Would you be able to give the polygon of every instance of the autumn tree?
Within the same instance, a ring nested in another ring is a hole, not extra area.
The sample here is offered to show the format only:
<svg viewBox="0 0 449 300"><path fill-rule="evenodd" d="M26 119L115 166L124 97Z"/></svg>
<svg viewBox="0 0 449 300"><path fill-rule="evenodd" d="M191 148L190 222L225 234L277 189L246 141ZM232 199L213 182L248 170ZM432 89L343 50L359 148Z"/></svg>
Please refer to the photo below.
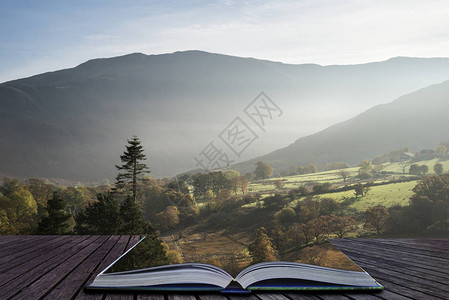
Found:
<svg viewBox="0 0 449 300"><path fill-rule="evenodd" d="M268 236L266 231L264 227L260 227L257 233L256 239L248 247L248 249L252 258L252 264L263 262L276 261L277 257L276 252L270 239Z"/></svg>
<svg viewBox="0 0 449 300"><path fill-rule="evenodd" d="M123 164L121 165L116 165L116 167L120 172L116 178L116 188L119 190L124 190L128 195L131 194L133 202L137 202L137 188L139 179L145 174L150 173L146 164L142 162L146 160L141 143L137 136L133 136L130 140L127 141L126 150L120 157Z"/></svg>
<svg viewBox="0 0 449 300"><path fill-rule="evenodd" d="M17 179L4 178L3 183L0 187L0 213L5 223L2 227L6 227L9 234L26 234L34 230L37 222L37 204L33 196L26 187L21 184Z"/></svg>
<svg viewBox="0 0 449 300"><path fill-rule="evenodd" d="M341 216L331 216L331 217L328 221L329 231L336 235L340 238L344 238L347 234L356 230L357 226L357 222L352 218L348 216L345 217Z"/></svg>
<svg viewBox="0 0 449 300"><path fill-rule="evenodd" d="M255 175L253 173L249 172L248 172L244 174L243 177L250 182L251 181L254 179Z"/></svg>
<svg viewBox="0 0 449 300"><path fill-rule="evenodd" d="M244 194L248 191L249 182L250 182L245 176L241 176L239 179L239 183L240 191L241 191L243 195Z"/></svg>
<svg viewBox="0 0 449 300"><path fill-rule="evenodd" d="M437 231L449 230L449 174L445 174L440 176L437 175L429 176L420 181L413 189L414 194L410 197L410 205L413 211L415 217L414 220L421 229L429 229L431 228Z"/></svg>
<svg viewBox="0 0 449 300"><path fill-rule="evenodd" d="M212 182L211 178L208 173L198 173L191 178L193 178L192 183L194 189L193 190L194 195L196 199L202 199L204 198L207 191L211 191Z"/></svg>
<svg viewBox="0 0 449 300"><path fill-rule="evenodd" d="M231 181L223 172L219 171L215 171L213 172L209 172L208 175L210 178L210 188L217 197L221 191L224 190L230 190L231 188Z"/></svg>
<svg viewBox="0 0 449 300"><path fill-rule="evenodd" d="M42 218L38 225L37 232L39 234L68 234L70 225L69 221L73 218L70 214L65 211L66 204L58 192L53 192L53 197L48 200L46 209L48 213L48 215Z"/></svg>
<svg viewBox="0 0 449 300"><path fill-rule="evenodd" d="M423 164L421 167L421 173L424 175L429 171L429 167L428 166Z"/></svg>
<svg viewBox="0 0 449 300"><path fill-rule="evenodd" d="M373 167L372 162L367 160L368 161L363 161L363 162L359 164L358 177L363 180L369 179L373 177L372 173L373 169Z"/></svg>
<svg viewBox="0 0 449 300"><path fill-rule="evenodd" d="M287 235L285 231L285 229L279 222L275 221L274 220L274 225L272 229L270 231L270 236L272 243L275 248L279 253L282 256L287 247Z"/></svg>
<svg viewBox="0 0 449 300"><path fill-rule="evenodd" d="M305 224L308 228L309 232L311 232L313 237L315 238L316 243L321 243L328 232L328 216L321 216L318 218L316 218L309 221Z"/></svg>
<svg viewBox="0 0 449 300"><path fill-rule="evenodd" d="M345 181L343 182L346 182L346 179L349 177L350 173L349 171L344 169L341 169L337 171L337 175L341 177L343 177L341 178Z"/></svg>
<svg viewBox="0 0 449 300"><path fill-rule="evenodd" d="M369 187L360 183L354 185L354 189L355 197L362 196L362 197L366 195L369 190Z"/></svg>
<svg viewBox="0 0 449 300"><path fill-rule="evenodd" d="M225 176L227 177L230 182L230 184L231 188L235 195L236 194L237 194L239 188L240 174L238 171L232 170L228 170L227 172L226 170Z"/></svg>
<svg viewBox="0 0 449 300"><path fill-rule="evenodd" d="M402 161L399 164L402 170L403 174L407 173L406 172L406 168L410 165L409 161L404 161L406 160Z"/></svg>
<svg viewBox="0 0 449 300"><path fill-rule="evenodd" d="M266 179L272 176L273 172L273 171L272 167L267 164L262 162L263 161L258 161L256 164L256 168L254 172L255 178L256 180L261 179Z"/></svg>
<svg viewBox="0 0 449 300"><path fill-rule="evenodd" d="M58 191L62 199L63 199L67 206L68 210L71 214L76 215L85 205L87 201L88 197L86 191L81 187L66 187L68 188L58 189Z"/></svg>
<svg viewBox="0 0 449 300"><path fill-rule="evenodd" d="M311 197L308 197L299 203L296 209L298 212L299 219L301 223L305 223L315 218L319 217L320 213L320 206L319 201L316 200Z"/></svg>
<svg viewBox="0 0 449 300"><path fill-rule="evenodd" d="M156 216L158 221L161 228L161 229L166 230L170 228L172 228L179 224L179 211L177 207L175 206L168 206L164 211L157 214Z"/></svg>
<svg viewBox="0 0 449 300"><path fill-rule="evenodd" d="M388 217L388 211L384 206L380 205L372 207L371 207L366 210L365 213L364 220L365 218L364 228L370 229L371 230L375 230L377 235L379 235L384 228L385 223Z"/></svg>
<svg viewBox="0 0 449 300"><path fill-rule="evenodd" d="M294 221L297 215L294 209L290 207L284 207L284 208L277 212L276 212L274 216L277 221L282 224L286 225Z"/></svg>
<svg viewBox="0 0 449 300"><path fill-rule="evenodd" d="M160 195L165 204L161 210L169 206L176 206L180 213L185 216L190 215L195 215L199 213L199 209L197 203L193 197L189 194L185 194L179 191L167 189Z"/></svg>
<svg viewBox="0 0 449 300"><path fill-rule="evenodd" d="M435 147L435 151L440 154L445 154L449 151L448 150L447 146L446 146L442 144L439 145Z"/></svg>
<svg viewBox="0 0 449 300"><path fill-rule="evenodd" d="M334 163L330 163L326 164L325 170L327 171L334 170L349 168L351 166L348 163L344 162L338 162Z"/></svg>
<svg viewBox="0 0 449 300"><path fill-rule="evenodd" d="M30 178L25 181L26 187L31 193L33 196L37 204L42 207L46 207L47 206L47 202L52 196L55 189L55 186L49 183L45 180L37 178Z"/></svg>
<svg viewBox="0 0 449 300"><path fill-rule="evenodd" d="M420 175L422 170L421 167L417 164L412 164L409 169L409 173L415 175Z"/></svg>
<svg viewBox="0 0 449 300"><path fill-rule="evenodd" d="M298 223L294 223L290 226L289 227L287 233L287 235L291 240L293 242L293 246L296 250L300 249L302 245L305 241L305 237L302 229L300 224Z"/></svg>
<svg viewBox="0 0 449 300"><path fill-rule="evenodd" d="M274 184L277 189L281 189L285 186L285 182L279 179L278 179L273 182Z"/></svg>
<svg viewBox="0 0 449 300"><path fill-rule="evenodd" d="M311 163L303 167L303 171L305 175L306 174L314 173L318 172L318 169L315 164Z"/></svg>
<svg viewBox="0 0 449 300"><path fill-rule="evenodd" d="M179 264L183 263L183 260L181 256L177 251L171 250L166 252L167 257L170 264Z"/></svg>
<svg viewBox="0 0 449 300"><path fill-rule="evenodd" d="M433 168L435 173L435 174L440 175L442 175L444 171L443 164L441 163L436 163Z"/></svg>

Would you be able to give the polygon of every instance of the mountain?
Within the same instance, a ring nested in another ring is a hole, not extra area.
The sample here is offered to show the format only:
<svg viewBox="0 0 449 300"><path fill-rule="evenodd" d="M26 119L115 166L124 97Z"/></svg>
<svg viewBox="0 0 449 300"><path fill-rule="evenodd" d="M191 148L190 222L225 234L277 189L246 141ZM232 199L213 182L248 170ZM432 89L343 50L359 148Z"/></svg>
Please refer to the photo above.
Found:
<svg viewBox="0 0 449 300"><path fill-rule="evenodd" d="M271 151L289 143L299 136L305 136L353 116L377 104L387 102L408 92L449 79L449 58L408 58L400 57L381 62L346 66L292 65L250 58L242 58L196 51L187 51L160 55L146 55L137 53L111 58L90 60L74 68L46 73L0 84L0 174L18 177L41 177L86 182L92 182L116 176L114 165L118 163L127 139L136 134L141 138L153 176L168 176L195 168L194 159L212 140L235 161L242 161ZM240 117L259 137L238 157L217 137L235 117ZM242 111L263 90L283 111L282 116L269 122L264 133Z"/></svg>
<svg viewBox="0 0 449 300"><path fill-rule="evenodd" d="M393 150L409 147L413 152L435 146L443 141L449 141L449 120L448 116L449 108L449 80L440 84L433 85L403 96L390 103L378 105L362 113L351 119L332 126L315 134L296 140L293 144L260 157L232 166L242 172L254 170L255 163L260 160L271 164L276 171L288 170L292 166L302 165L312 162L318 165L321 169L329 162L345 161L354 166L364 160L371 160L375 155L386 154Z"/></svg>

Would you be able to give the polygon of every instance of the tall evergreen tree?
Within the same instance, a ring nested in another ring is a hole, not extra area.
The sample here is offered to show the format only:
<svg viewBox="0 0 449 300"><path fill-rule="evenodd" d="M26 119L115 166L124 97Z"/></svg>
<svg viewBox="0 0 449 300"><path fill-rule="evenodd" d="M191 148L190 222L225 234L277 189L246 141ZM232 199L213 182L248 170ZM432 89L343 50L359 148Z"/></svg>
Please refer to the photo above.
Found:
<svg viewBox="0 0 449 300"><path fill-rule="evenodd" d="M146 173L150 173L147 166L143 161L147 159L143 152L143 148L140 141L137 136L133 136L130 140L127 141L126 151L120 157L123 164L121 165L116 165L116 167L119 171L123 170L123 172L120 172L116 178L116 189L123 190L131 190L132 198L136 203L137 199L137 183L139 179L142 175Z"/></svg>
<svg viewBox="0 0 449 300"><path fill-rule="evenodd" d="M98 201L90 203L85 209L76 215L75 219L76 223L75 230L78 234L118 234L121 226L120 207L117 200L110 194L103 195L102 193L97 196Z"/></svg>
<svg viewBox="0 0 449 300"><path fill-rule="evenodd" d="M38 225L37 232L39 234L68 234L70 225L69 220L71 219L71 215L65 211L66 204L58 192L54 192L52 198L47 201L47 209L48 215L42 218Z"/></svg>
<svg viewBox="0 0 449 300"><path fill-rule="evenodd" d="M120 206L120 214L121 224L120 233L125 234L143 234L154 231L150 223L146 222L143 217L142 210L136 202L132 198L128 197Z"/></svg>

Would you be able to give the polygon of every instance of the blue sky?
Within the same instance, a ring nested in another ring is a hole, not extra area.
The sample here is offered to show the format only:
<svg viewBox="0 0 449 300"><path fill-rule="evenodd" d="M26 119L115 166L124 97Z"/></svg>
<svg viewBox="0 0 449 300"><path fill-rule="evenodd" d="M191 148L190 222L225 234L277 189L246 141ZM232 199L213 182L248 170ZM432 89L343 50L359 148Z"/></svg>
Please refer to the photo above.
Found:
<svg viewBox="0 0 449 300"><path fill-rule="evenodd" d="M351 64L383 60L396 56L449 57L449 0L416 0L307 0L285 1L132 1L40 0L0 0L0 82L29 76L43 72L72 67L92 58L116 56L134 52L156 54L195 49L238 56L259 58L292 63Z"/></svg>

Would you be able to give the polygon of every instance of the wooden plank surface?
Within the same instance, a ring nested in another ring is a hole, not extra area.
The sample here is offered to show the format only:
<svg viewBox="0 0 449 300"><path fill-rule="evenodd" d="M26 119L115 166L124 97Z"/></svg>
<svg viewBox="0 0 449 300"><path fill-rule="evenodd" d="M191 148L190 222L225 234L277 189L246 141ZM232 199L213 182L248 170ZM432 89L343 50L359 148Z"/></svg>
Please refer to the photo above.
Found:
<svg viewBox="0 0 449 300"><path fill-rule="evenodd" d="M410 299L449 299L449 239L339 239L330 241L386 287L384 291L377 293L367 293L353 292L335 293L313 292L255 293L248 295L236 295L215 293L195 294L163 294L128 292L88 292L84 288L87 284L91 283L95 276L140 240L140 236L0 236L0 299L94 299L163 300L253 300L354 299L366 300L385 299L401 300Z"/></svg>

